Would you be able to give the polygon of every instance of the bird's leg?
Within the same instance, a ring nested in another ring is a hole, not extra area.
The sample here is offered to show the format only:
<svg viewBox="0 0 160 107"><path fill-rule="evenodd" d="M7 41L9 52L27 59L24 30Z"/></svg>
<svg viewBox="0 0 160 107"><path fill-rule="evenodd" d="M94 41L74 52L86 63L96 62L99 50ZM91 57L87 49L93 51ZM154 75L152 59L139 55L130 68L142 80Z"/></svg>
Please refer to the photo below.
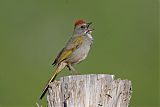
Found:
<svg viewBox="0 0 160 107"><path fill-rule="evenodd" d="M70 71L71 69L73 76L74 74L77 75L80 73L70 64L68 64L68 67Z"/></svg>

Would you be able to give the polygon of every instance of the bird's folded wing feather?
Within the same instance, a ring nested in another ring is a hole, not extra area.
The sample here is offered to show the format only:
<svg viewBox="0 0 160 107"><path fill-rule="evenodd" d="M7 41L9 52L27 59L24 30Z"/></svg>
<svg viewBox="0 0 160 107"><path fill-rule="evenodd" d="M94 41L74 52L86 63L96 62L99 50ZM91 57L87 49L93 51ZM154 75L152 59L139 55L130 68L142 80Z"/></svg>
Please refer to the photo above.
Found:
<svg viewBox="0 0 160 107"><path fill-rule="evenodd" d="M52 65L55 64L57 64L69 57L76 49L78 49L81 44L82 44L83 40L83 36L75 36L77 37L73 37L67 44L60 52L56 58Z"/></svg>

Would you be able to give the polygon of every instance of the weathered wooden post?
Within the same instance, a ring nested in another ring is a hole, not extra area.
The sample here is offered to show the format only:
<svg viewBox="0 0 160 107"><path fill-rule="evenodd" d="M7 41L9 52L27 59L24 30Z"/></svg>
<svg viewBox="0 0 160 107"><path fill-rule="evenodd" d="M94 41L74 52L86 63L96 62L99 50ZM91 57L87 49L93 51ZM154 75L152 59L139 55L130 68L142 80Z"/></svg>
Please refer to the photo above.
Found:
<svg viewBox="0 0 160 107"><path fill-rule="evenodd" d="M58 81L52 82L50 85L47 97L48 105L48 107L128 107L131 97L132 90L131 81L128 80L114 79L114 75L100 74L89 74L87 75L75 75L63 77Z"/></svg>

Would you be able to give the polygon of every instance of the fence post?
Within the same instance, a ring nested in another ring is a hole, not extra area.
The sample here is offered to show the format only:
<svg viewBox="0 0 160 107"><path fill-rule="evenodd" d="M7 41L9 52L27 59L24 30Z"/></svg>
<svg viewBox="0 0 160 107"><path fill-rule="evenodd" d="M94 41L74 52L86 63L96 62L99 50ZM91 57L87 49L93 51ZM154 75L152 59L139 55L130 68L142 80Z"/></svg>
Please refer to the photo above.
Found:
<svg viewBox="0 0 160 107"><path fill-rule="evenodd" d="M89 74L87 75L75 75L63 77L59 80L61 81L55 81L50 84L47 97L48 107L128 107L131 97L132 90L131 81L128 80L114 79L114 75L102 74Z"/></svg>

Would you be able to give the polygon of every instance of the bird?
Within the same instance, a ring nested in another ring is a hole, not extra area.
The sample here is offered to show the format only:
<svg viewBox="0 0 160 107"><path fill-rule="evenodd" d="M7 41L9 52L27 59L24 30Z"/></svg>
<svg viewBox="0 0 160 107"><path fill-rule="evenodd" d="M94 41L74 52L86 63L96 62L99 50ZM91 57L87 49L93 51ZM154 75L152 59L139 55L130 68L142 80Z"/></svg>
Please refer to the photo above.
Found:
<svg viewBox="0 0 160 107"><path fill-rule="evenodd" d="M93 43L93 38L91 34L94 29L91 29L89 26L93 23L91 22L87 23L85 20L81 19L77 20L76 20L74 24L74 28L73 33L71 37L64 47L59 53L53 62L52 65L56 66L56 67L52 76L45 87L39 99L42 100L42 99L46 93L49 87L49 84L54 81L57 75L66 67L73 72L77 72L75 68L74 69L74 65L79 63L85 59L86 59L87 56L90 50L91 46Z"/></svg>

